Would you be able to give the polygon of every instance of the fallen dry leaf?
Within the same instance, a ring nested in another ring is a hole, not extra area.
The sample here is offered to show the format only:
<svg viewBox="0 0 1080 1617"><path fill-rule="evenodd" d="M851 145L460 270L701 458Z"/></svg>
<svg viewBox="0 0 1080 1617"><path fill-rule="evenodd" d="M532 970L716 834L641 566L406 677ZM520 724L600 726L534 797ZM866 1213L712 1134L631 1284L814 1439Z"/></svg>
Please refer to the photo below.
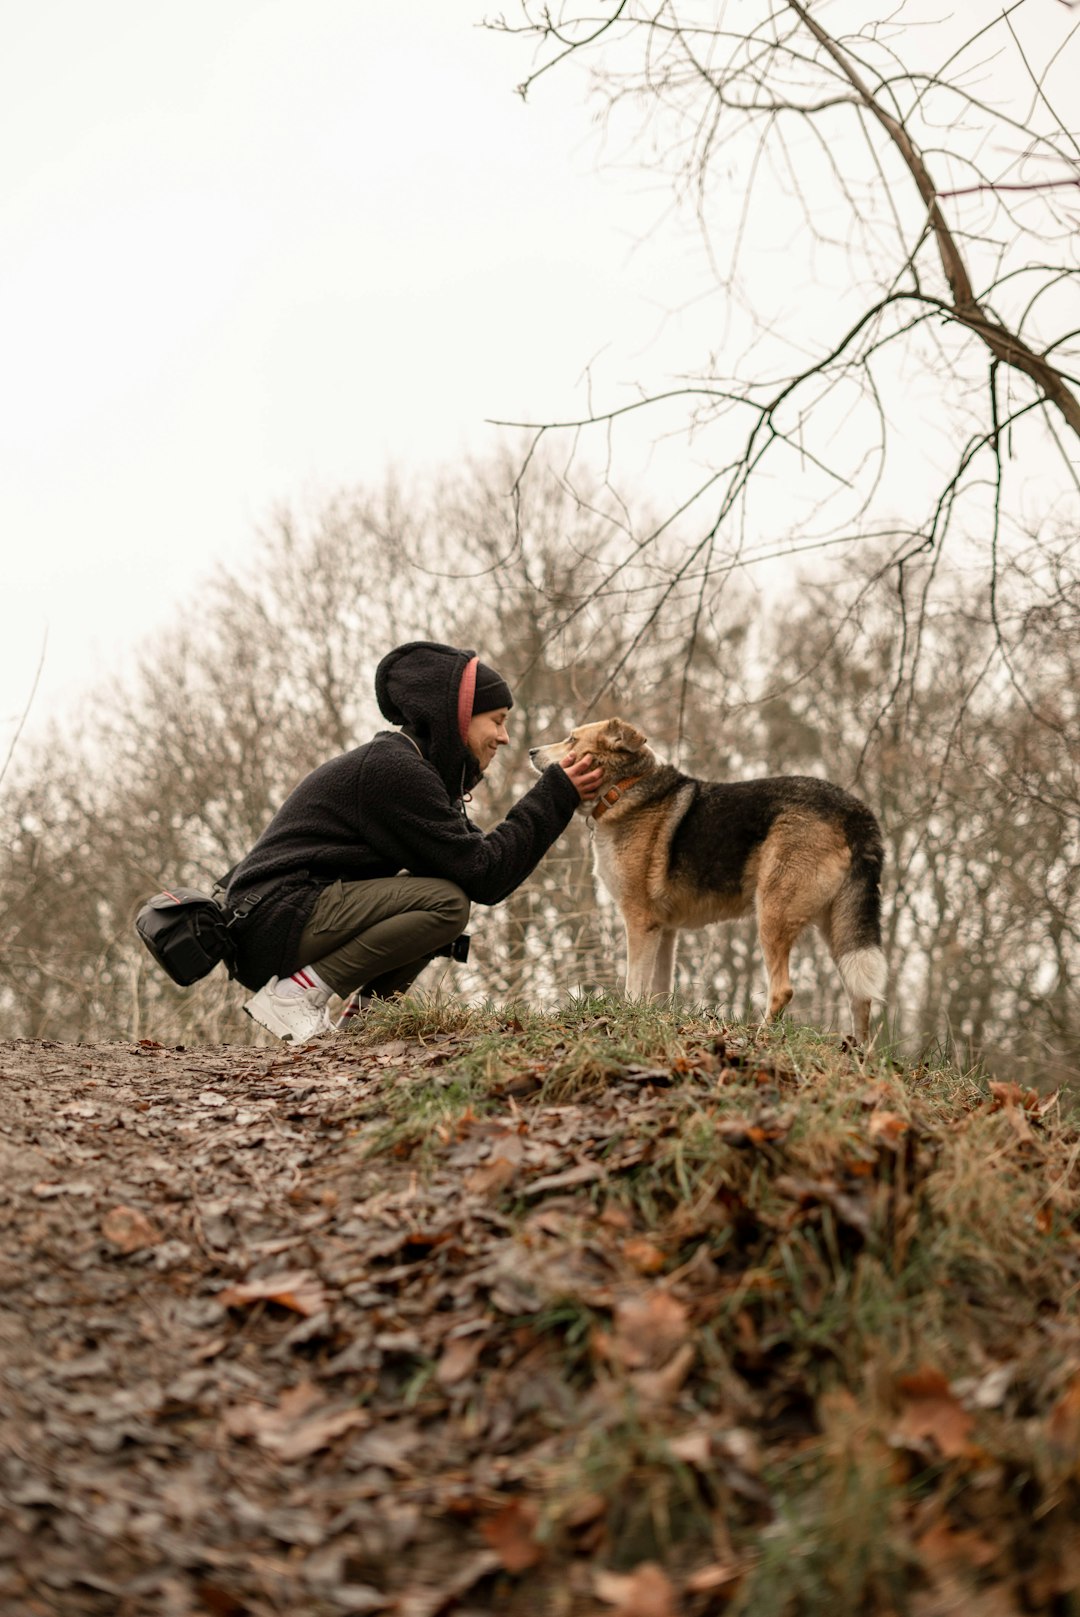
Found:
<svg viewBox="0 0 1080 1617"><path fill-rule="evenodd" d="M582 1162L562 1172L537 1178L525 1187L525 1194L530 1198L555 1191L575 1187L605 1177L604 1169L600 1164L593 1162Z"/></svg>
<svg viewBox="0 0 1080 1617"><path fill-rule="evenodd" d="M225 1412L224 1424L227 1431L233 1436L255 1436L260 1430L279 1429L301 1418L311 1407L319 1402L321 1396L317 1387L311 1381L302 1381L283 1391L276 1406L263 1405L252 1403L237 1406Z"/></svg>
<svg viewBox="0 0 1080 1617"><path fill-rule="evenodd" d="M239 1307L261 1301L273 1302L308 1318L321 1311L325 1305L325 1297L317 1279L309 1270L286 1273L230 1287L220 1293L218 1299L225 1307Z"/></svg>
<svg viewBox="0 0 1080 1617"><path fill-rule="evenodd" d="M635 1237L623 1242L622 1255L631 1266L640 1274L649 1275L661 1272L666 1262L665 1253L651 1241L644 1237Z"/></svg>
<svg viewBox="0 0 1080 1617"><path fill-rule="evenodd" d="M907 1120L892 1111L876 1110L869 1119L868 1130L871 1139L880 1140L889 1145L895 1145L908 1131L910 1126Z"/></svg>
<svg viewBox="0 0 1080 1617"><path fill-rule="evenodd" d="M654 1562L642 1563L629 1574L600 1571L595 1575L594 1591L598 1598L616 1607L615 1617L677 1617L674 1586L662 1568Z"/></svg>
<svg viewBox="0 0 1080 1617"><path fill-rule="evenodd" d="M572 1531L591 1524L606 1515L609 1507L608 1501L604 1495L597 1492L590 1492L579 1498L569 1507L561 1517L561 1524Z"/></svg>
<svg viewBox="0 0 1080 1617"><path fill-rule="evenodd" d="M1007 1391L1016 1374L1016 1365L1010 1362L992 1368L979 1377L968 1378L954 1383L954 1390L963 1400L966 1407L986 1410L1000 1408L1004 1402Z"/></svg>
<svg viewBox="0 0 1080 1617"><path fill-rule="evenodd" d="M121 1204L111 1209L102 1219L101 1230L104 1239L123 1253L128 1254L158 1244L162 1238L161 1233L142 1212L132 1207Z"/></svg>
<svg viewBox="0 0 1080 1617"><path fill-rule="evenodd" d="M1074 1463L1080 1462L1080 1374L1073 1377L1069 1384L1050 1412L1047 1422L1047 1433L1050 1443L1059 1456Z"/></svg>
<svg viewBox="0 0 1080 1617"><path fill-rule="evenodd" d="M685 1583L685 1591L689 1594L709 1594L725 1588L741 1579L743 1570L733 1563L714 1563L699 1569L688 1577Z"/></svg>
<svg viewBox="0 0 1080 1617"><path fill-rule="evenodd" d="M614 1329L610 1339L611 1354L627 1369L658 1369L669 1362L671 1356L685 1341L689 1328L687 1308L668 1292L658 1289L624 1300L617 1304L614 1314Z"/></svg>
<svg viewBox="0 0 1080 1617"><path fill-rule="evenodd" d="M236 1407L226 1413L224 1425L231 1436L251 1438L262 1448L289 1462L305 1458L326 1447L339 1435L358 1426L370 1424L370 1416L356 1405L328 1407L321 1403L322 1395L311 1382L302 1382L284 1391L276 1407L251 1404Z"/></svg>
<svg viewBox="0 0 1080 1617"><path fill-rule="evenodd" d="M516 1574L526 1571L543 1559L544 1547L535 1539L535 1530L540 1515L533 1501L520 1497L514 1497L495 1513L481 1520L478 1527L481 1535L498 1557L505 1571Z"/></svg>
<svg viewBox="0 0 1080 1617"><path fill-rule="evenodd" d="M363 1409L353 1408L332 1411L304 1420L293 1428L277 1433L262 1434L258 1439L261 1445L288 1462L302 1459L330 1445L333 1440L345 1432L369 1423L370 1418Z"/></svg>
<svg viewBox="0 0 1080 1617"><path fill-rule="evenodd" d="M952 1392L945 1376L933 1367L925 1367L909 1375L900 1377L896 1383L903 1402L902 1414L892 1436L900 1442L918 1444L928 1439L932 1440L944 1457L953 1458L972 1455L977 1451L969 1439L975 1418L966 1411Z"/></svg>
<svg viewBox="0 0 1080 1617"><path fill-rule="evenodd" d="M658 1406L670 1403L682 1386L696 1357L696 1349L693 1343L685 1343L664 1366L657 1370L641 1370L630 1373L630 1383L640 1399L649 1404Z"/></svg>
<svg viewBox="0 0 1080 1617"><path fill-rule="evenodd" d="M441 1386L450 1387L464 1380L474 1372L486 1339L483 1333L449 1340L435 1369L435 1378Z"/></svg>
<svg viewBox="0 0 1080 1617"><path fill-rule="evenodd" d="M988 1567L998 1556L1001 1547L975 1531L968 1529L954 1530L945 1521L939 1521L916 1540L916 1546L923 1560L929 1567L936 1568L957 1565L973 1568Z"/></svg>
<svg viewBox="0 0 1080 1617"><path fill-rule="evenodd" d="M469 1174L465 1181L466 1189L473 1193L483 1195L497 1194L508 1188L514 1179L523 1157L523 1142L517 1134L507 1132L499 1137L492 1146L490 1158Z"/></svg>
<svg viewBox="0 0 1080 1617"><path fill-rule="evenodd" d="M991 1081L988 1087L995 1104L991 1109L996 1110L1003 1107L1020 1106L1027 1110L1038 1110L1041 1098L1035 1089L1023 1089L1014 1082Z"/></svg>
<svg viewBox="0 0 1080 1617"><path fill-rule="evenodd" d="M683 1462L703 1470L708 1465L711 1455L711 1434L705 1428L698 1428L679 1435L668 1440L668 1448L672 1455Z"/></svg>

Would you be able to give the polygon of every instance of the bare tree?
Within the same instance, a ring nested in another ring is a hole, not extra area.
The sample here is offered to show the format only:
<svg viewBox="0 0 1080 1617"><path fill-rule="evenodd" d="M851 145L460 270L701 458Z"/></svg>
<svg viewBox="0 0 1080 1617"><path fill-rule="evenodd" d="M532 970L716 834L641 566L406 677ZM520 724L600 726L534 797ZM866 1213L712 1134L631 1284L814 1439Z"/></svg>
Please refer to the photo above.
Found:
<svg viewBox="0 0 1080 1617"><path fill-rule="evenodd" d="M911 594L906 567L919 552L938 553L951 534L975 549L991 584L1015 528L1075 497L1080 461L1077 297L1080 143L1065 116L1074 116L1078 23L1046 0L943 13L912 0L870 17L860 0L604 0L600 5L522 0L518 12L488 25L532 44L534 57L520 94L541 94L545 74L582 69L600 106L607 153L638 164L657 180L662 197L654 230L676 231L688 214L697 222L706 265L698 284L701 345L693 370L681 376L642 376L605 398L591 368L588 409L556 421L523 423L538 437L565 437L568 482L589 442L617 480L620 444L639 457L642 441L684 433L687 449L671 509L619 557L604 584L617 589L623 574L676 525L684 539L678 561L666 560L639 643L662 621L681 625L690 656L703 620L735 569L824 547L887 537L900 610L917 626L924 596ZM912 631L902 673L911 678Z"/></svg>

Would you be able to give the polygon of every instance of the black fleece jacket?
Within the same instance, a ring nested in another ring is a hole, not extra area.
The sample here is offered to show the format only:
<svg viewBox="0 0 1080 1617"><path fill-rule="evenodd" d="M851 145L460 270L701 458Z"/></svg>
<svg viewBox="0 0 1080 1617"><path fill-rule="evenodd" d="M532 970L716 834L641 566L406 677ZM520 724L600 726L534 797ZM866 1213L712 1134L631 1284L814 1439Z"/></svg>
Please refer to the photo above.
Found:
<svg viewBox="0 0 1080 1617"><path fill-rule="evenodd" d="M451 880L474 902L489 905L502 901L526 879L572 818L580 797L561 766L551 766L497 827L485 834L467 819L462 797L482 774L461 738L458 707L462 676L474 653L430 642L413 642L384 657L376 674L376 692L383 715L404 726L403 732L381 731L371 741L318 767L297 785L247 856L229 874L227 902L236 905L253 887L269 887L249 916L235 927L238 979L251 989L296 969L299 939L321 890L336 880L353 881L407 873Z"/></svg>

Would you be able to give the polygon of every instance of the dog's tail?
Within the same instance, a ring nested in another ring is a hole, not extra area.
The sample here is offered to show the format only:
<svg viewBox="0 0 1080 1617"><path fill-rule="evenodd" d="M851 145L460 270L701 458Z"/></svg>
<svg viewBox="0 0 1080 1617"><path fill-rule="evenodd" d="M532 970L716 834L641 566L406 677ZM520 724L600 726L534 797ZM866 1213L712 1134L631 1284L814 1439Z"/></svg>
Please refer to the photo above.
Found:
<svg viewBox="0 0 1080 1617"><path fill-rule="evenodd" d="M884 1002L887 976L886 958L880 946L869 946L848 951L838 957L837 964L846 989L853 1002L865 1001Z"/></svg>
<svg viewBox="0 0 1080 1617"><path fill-rule="evenodd" d="M877 824L867 809L866 822L852 839L852 864L832 906L830 921L830 946L852 1006L857 1036L866 1038L871 1003L884 1001L887 975L886 961L882 946L881 919L881 876L884 852Z"/></svg>

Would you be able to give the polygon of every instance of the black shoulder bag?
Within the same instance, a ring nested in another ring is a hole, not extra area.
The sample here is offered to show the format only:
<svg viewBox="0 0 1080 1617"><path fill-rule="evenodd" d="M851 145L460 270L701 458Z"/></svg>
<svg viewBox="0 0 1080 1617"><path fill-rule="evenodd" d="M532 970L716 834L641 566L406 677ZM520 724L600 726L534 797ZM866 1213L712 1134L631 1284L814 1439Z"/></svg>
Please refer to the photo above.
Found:
<svg viewBox="0 0 1080 1617"><path fill-rule="evenodd" d="M186 987L203 978L219 963L225 964L231 978L235 975L236 951L231 928L248 915L273 884L265 884L245 897L235 908L226 907L215 893L182 888L160 892L142 905L135 919L135 930L154 959L178 985Z"/></svg>

